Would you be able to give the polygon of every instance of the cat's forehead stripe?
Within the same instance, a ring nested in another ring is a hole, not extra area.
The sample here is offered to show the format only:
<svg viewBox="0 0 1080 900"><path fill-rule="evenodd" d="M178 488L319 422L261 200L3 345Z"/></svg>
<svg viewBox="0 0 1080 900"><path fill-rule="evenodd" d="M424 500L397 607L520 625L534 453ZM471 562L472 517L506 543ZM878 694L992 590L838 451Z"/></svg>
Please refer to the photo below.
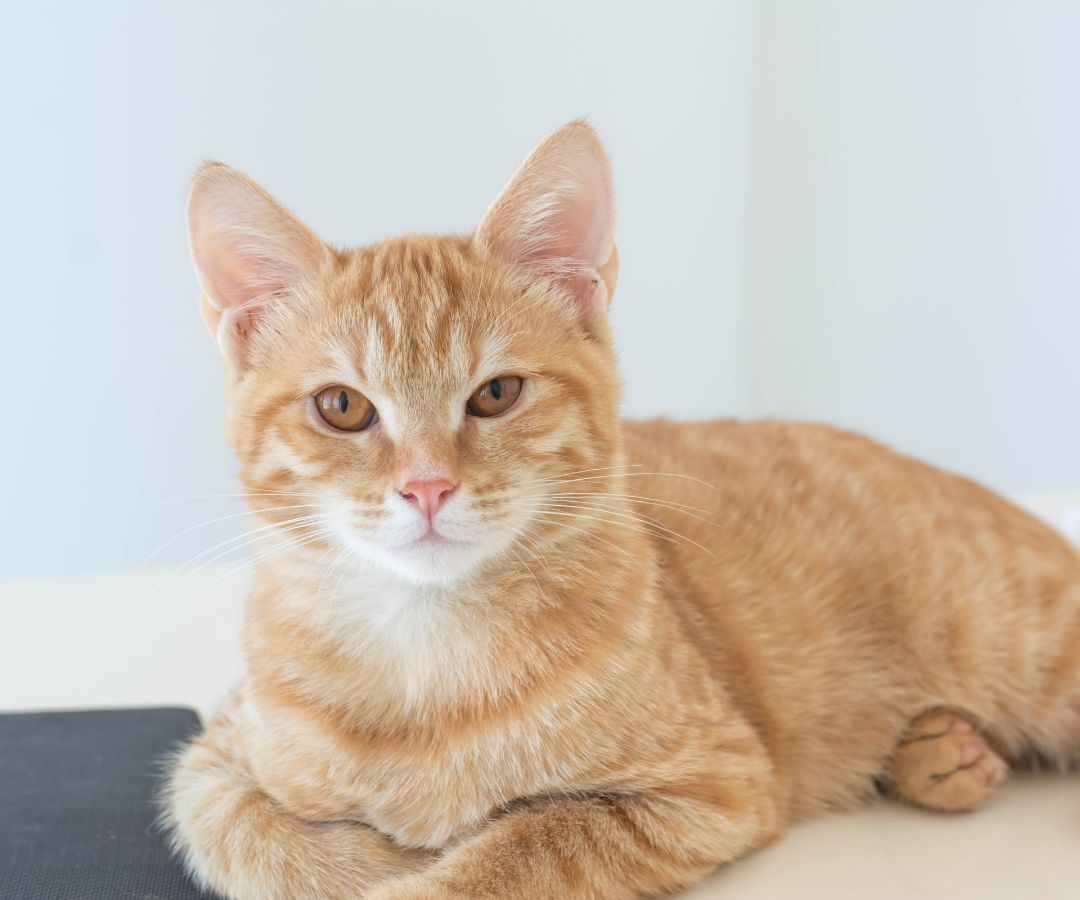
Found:
<svg viewBox="0 0 1080 900"><path fill-rule="evenodd" d="M336 361L347 358L350 365L336 365L343 372L367 382L405 377L444 380L471 377L475 372L492 367L489 358L503 353L507 340L491 317L483 282L484 268L466 254L460 241L432 241L419 237L405 237L353 252L345 268L342 317L351 326L334 352Z"/></svg>

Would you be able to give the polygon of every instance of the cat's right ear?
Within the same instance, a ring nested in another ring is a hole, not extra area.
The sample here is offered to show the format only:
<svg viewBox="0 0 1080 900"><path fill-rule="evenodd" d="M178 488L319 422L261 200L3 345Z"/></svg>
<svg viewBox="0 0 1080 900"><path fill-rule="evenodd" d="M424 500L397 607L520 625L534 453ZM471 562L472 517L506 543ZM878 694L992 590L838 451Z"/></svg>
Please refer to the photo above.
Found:
<svg viewBox="0 0 1080 900"><path fill-rule="evenodd" d="M583 121L574 121L547 136L527 158L485 214L473 238L478 245L540 278L556 284L575 300L583 327L592 331L598 319L605 316L614 291L618 268L618 255L615 248L615 194L610 164L597 133Z"/></svg>
<svg viewBox="0 0 1080 900"><path fill-rule="evenodd" d="M271 304L285 301L324 266L331 256L327 246L257 184L233 168L214 161L203 165L195 175L187 201L187 224L191 254L202 291L200 302L202 315L228 364L236 371L242 370L247 362L251 340L258 330L260 318Z"/></svg>

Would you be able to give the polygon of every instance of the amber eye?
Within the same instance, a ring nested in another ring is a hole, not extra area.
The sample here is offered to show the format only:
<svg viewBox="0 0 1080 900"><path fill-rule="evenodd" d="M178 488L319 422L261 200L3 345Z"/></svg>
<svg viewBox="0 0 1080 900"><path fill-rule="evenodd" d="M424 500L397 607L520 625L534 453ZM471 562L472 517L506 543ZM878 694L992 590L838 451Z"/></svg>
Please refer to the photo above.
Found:
<svg viewBox="0 0 1080 900"><path fill-rule="evenodd" d="M521 391L523 379L516 376L502 376L487 382L470 397L467 403L467 411L474 416L489 417L498 415L509 409L516 401Z"/></svg>
<svg viewBox="0 0 1080 900"><path fill-rule="evenodd" d="M369 400L356 390L339 385L333 385L322 390L314 397L316 408L321 418L329 425L337 430L353 432L362 431L373 423L376 417L376 410Z"/></svg>

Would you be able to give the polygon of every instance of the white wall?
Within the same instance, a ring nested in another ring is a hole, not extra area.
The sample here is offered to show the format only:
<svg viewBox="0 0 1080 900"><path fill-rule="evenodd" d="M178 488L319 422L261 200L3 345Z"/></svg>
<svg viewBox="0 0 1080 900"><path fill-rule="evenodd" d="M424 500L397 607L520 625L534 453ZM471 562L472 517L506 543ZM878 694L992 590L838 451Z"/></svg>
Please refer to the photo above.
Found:
<svg viewBox="0 0 1080 900"><path fill-rule="evenodd" d="M8 12L0 41L4 286L0 324L0 578L137 567L154 548L193 523L236 512L231 500L156 501L235 490L222 435L221 366L199 320L181 220L185 183L199 158L218 157L251 173L333 242L364 242L401 230L468 230L523 155L546 130L585 113L600 128L614 158L620 193L622 273L614 313L633 414L667 411L686 416L776 413L842 421L1009 490L1080 487L1080 357L1078 119L1080 4L965 2L508 3L503 0L377 3L72 3L25 4ZM154 561L177 564L237 529L227 522L180 537Z"/></svg>
<svg viewBox="0 0 1080 900"><path fill-rule="evenodd" d="M1010 491L1053 490L1080 486L1080 2L875 0L868 2L768 2L759 4L752 60L749 190L746 209L745 329L740 340L747 411L832 420L863 429L907 450Z"/></svg>

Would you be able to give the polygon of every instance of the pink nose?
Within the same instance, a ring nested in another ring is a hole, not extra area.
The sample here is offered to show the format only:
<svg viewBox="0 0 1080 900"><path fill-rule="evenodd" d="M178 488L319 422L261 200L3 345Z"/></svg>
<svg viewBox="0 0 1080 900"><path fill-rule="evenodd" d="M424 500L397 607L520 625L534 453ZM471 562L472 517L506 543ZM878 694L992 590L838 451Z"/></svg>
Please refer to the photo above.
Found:
<svg viewBox="0 0 1080 900"><path fill-rule="evenodd" d="M457 487L457 483L444 479L433 480L414 480L406 483L399 488L400 495L409 502L416 503L422 513L429 521L433 520L436 513Z"/></svg>

